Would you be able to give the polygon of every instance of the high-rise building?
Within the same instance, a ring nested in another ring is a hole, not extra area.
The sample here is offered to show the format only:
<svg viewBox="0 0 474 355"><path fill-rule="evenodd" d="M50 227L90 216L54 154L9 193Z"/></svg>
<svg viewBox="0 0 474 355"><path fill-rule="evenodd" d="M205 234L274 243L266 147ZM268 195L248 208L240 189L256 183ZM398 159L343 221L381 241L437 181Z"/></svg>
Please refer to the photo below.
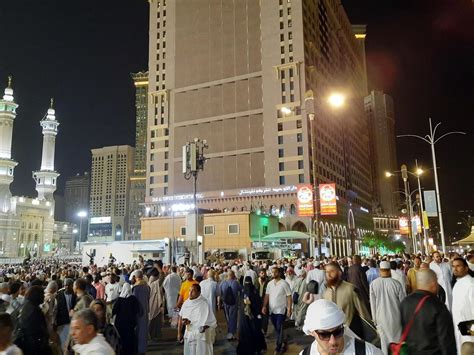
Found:
<svg viewBox="0 0 474 355"><path fill-rule="evenodd" d="M110 146L91 150L92 154L92 162L90 196L90 214L88 232L88 241L103 241L122 240L127 227L128 221L126 217L128 214L129 186L130 176L133 171L133 163L134 151L133 147L126 145L119 146Z"/></svg>
<svg viewBox="0 0 474 355"><path fill-rule="evenodd" d="M148 95L148 72L139 72L132 75L136 92L136 98L135 102L136 112L135 154L133 174L130 177L130 196L129 201L128 224L126 239L132 240L136 240L140 239L141 233L141 226L140 222L141 212L141 208L140 204L143 204L145 200L146 176L147 123Z"/></svg>
<svg viewBox="0 0 474 355"><path fill-rule="evenodd" d="M76 174L75 176L67 178L65 185L65 205L66 221L74 223L78 225L83 224L84 227L88 225L90 189L90 176L88 172L84 172L83 174ZM81 228L81 238L77 240L83 241L87 239L87 228ZM79 212L86 212L87 216L83 217L79 217Z"/></svg>
<svg viewBox="0 0 474 355"><path fill-rule="evenodd" d="M397 170L396 144L395 141L395 120L393 103L393 99L388 95L380 91L373 91L364 99L365 109L370 127L370 133L373 189L374 209L377 213L386 215L397 216L399 211L398 179L386 179L385 172L392 172Z"/></svg>
<svg viewBox="0 0 474 355"><path fill-rule="evenodd" d="M312 230L311 220L296 216L296 184L335 182L338 198L338 216L319 219L321 234L334 236L332 250L348 252L347 236L355 234L359 241L363 230L372 227L371 219L367 212L372 202L372 189L367 120L363 108L363 99L367 92L365 60L365 26L352 26L339 0L220 1L150 0L149 86L146 201L151 215L167 210L167 206L155 206L189 199L192 183L184 179L182 172L182 145L196 137L207 140L209 148L206 152L207 162L198 179L199 207L224 210L259 209L282 214L281 229ZM334 91L343 91L348 98L345 108L335 111L330 109L326 99ZM312 153L312 136L315 142Z"/></svg>

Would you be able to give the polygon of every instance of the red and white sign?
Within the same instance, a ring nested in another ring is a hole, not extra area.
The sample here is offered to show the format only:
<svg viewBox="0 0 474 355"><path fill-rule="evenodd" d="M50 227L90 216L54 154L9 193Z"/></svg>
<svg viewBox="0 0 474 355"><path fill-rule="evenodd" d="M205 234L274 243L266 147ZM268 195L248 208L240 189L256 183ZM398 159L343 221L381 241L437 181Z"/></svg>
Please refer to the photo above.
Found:
<svg viewBox="0 0 474 355"><path fill-rule="evenodd" d="M313 188L309 183L304 185L298 185L297 190L297 208L298 216L314 216Z"/></svg>
<svg viewBox="0 0 474 355"><path fill-rule="evenodd" d="M320 184L319 187L320 202L321 210L321 215L337 215L337 209L336 188L336 184L333 183L329 184Z"/></svg>
<svg viewBox="0 0 474 355"><path fill-rule="evenodd" d="M409 235L408 218L406 217L400 217L399 220L399 230L401 235Z"/></svg>

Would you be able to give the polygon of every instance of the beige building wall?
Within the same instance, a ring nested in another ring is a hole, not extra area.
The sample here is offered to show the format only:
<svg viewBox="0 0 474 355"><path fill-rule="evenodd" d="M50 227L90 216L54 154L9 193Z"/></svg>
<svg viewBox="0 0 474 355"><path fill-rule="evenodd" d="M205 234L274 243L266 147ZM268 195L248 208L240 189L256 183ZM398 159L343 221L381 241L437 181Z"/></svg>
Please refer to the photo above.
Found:
<svg viewBox="0 0 474 355"><path fill-rule="evenodd" d="M240 212L238 213L225 213L205 214L203 219L204 229L211 226L214 231L211 235L204 232L203 241L204 251L216 249L238 249L251 247L251 239L250 212ZM169 238L169 239L178 238L182 238L186 239L186 235L182 235L182 228L186 228L186 218L182 216L173 217L169 216L167 217L155 217L142 219L142 240L149 240ZM229 225L238 225L238 233L229 233ZM195 237L191 236L188 238L192 239Z"/></svg>

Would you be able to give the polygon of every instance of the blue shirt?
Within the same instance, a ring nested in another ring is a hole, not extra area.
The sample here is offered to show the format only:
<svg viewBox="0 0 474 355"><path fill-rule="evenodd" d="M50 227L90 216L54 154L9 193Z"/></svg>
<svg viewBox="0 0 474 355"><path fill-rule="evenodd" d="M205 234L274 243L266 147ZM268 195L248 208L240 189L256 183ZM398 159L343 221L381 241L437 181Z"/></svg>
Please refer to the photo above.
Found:
<svg viewBox="0 0 474 355"><path fill-rule="evenodd" d="M236 300L237 300L238 292L242 290L242 285L241 287L240 283L233 279L229 280L226 280L220 283L218 291L218 295L222 297L224 297L226 291L229 285L231 287L234 294Z"/></svg>
<svg viewBox="0 0 474 355"><path fill-rule="evenodd" d="M374 268L370 267L368 271L366 271L366 274L369 285L374 280L379 277L379 270L378 268Z"/></svg>

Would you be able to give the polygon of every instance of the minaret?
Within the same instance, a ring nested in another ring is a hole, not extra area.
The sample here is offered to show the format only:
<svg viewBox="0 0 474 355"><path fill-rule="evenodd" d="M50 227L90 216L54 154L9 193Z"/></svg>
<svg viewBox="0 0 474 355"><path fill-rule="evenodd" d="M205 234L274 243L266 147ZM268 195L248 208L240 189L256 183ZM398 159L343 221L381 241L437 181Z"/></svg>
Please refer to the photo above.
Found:
<svg viewBox="0 0 474 355"><path fill-rule="evenodd" d="M3 98L0 102L0 213L5 213L10 210L11 196L9 185L13 182L14 176L14 169L18 163L11 159L12 134L14 122L16 115L16 110L19 106L14 102L13 91L11 85L13 77L9 76L8 81L8 85L4 92Z"/></svg>
<svg viewBox="0 0 474 355"><path fill-rule="evenodd" d="M54 199L53 195L56 189L57 178L59 175L54 168L55 144L56 137L58 130L59 122L56 121L55 112L53 105L53 99L51 99L51 105L47 112L46 117L39 122L42 127L43 139L42 159L40 171L33 172L33 177L36 182L36 189L38 193L38 200L47 200L54 204Z"/></svg>

